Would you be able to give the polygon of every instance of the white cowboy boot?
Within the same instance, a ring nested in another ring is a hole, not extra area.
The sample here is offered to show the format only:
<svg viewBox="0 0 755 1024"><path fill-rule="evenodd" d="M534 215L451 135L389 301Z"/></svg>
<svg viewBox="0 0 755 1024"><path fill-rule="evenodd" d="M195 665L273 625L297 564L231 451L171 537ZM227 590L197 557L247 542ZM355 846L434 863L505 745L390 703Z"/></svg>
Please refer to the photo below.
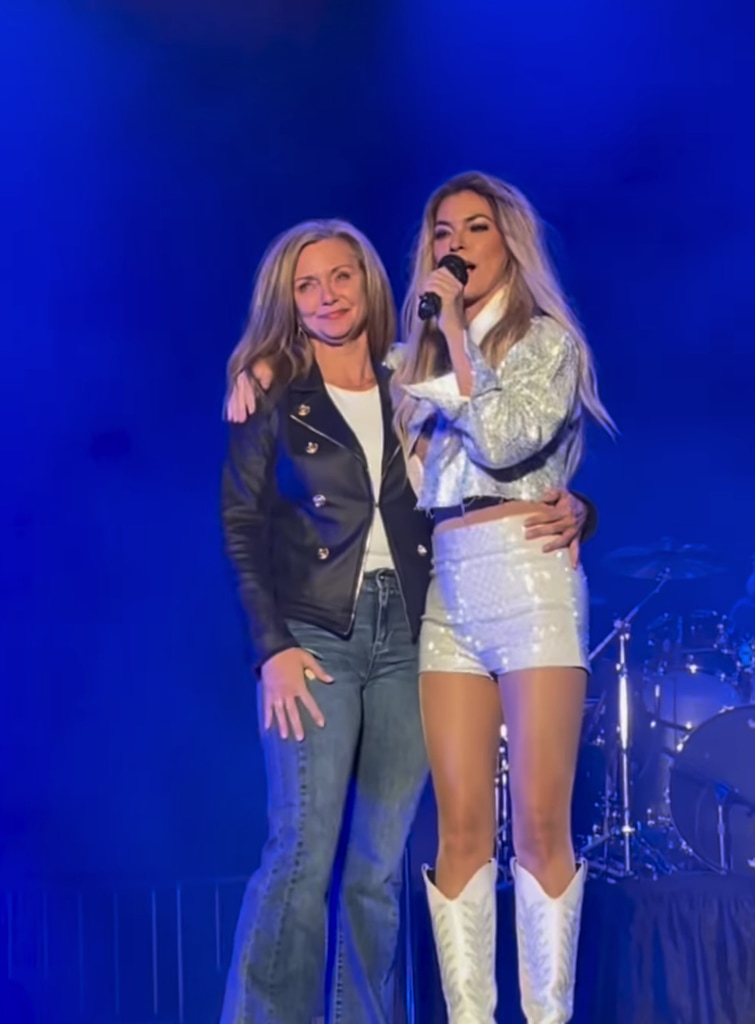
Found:
<svg viewBox="0 0 755 1024"><path fill-rule="evenodd" d="M476 872L456 899L448 899L433 885L427 866L423 867L423 871L449 1024L494 1024L497 995L495 972L497 863L492 859Z"/></svg>
<svg viewBox="0 0 755 1024"><path fill-rule="evenodd" d="M572 1019L578 943L584 887L587 870L586 862L581 862L573 879L563 894L556 898L548 896L534 877L513 860L511 865L514 879L516 926L522 1008L528 1024L565 1024Z"/></svg>

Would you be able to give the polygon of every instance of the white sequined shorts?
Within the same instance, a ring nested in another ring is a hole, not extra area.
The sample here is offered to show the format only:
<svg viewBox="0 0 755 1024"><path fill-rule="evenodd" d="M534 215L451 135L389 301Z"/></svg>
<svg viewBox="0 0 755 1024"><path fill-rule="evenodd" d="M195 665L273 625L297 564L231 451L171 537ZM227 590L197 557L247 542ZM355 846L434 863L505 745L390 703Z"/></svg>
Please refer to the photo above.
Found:
<svg viewBox="0 0 755 1024"><path fill-rule="evenodd" d="M525 540L525 516L513 516L435 533L433 544L433 570L420 637L420 671L465 673L496 676L507 672L540 667L587 667L588 594L584 572L571 567L568 550L543 553L544 538Z"/></svg>

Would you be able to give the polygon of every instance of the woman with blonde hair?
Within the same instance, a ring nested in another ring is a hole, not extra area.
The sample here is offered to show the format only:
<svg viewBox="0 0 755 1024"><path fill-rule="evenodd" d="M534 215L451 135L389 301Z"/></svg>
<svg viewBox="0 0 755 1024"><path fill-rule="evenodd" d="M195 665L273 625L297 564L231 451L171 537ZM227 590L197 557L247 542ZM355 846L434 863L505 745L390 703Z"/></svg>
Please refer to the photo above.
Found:
<svg viewBox="0 0 755 1024"><path fill-rule="evenodd" d="M490 176L470 172L451 179L430 197L424 212L404 314L405 343L392 383L396 427L417 480L418 505L433 517L433 570L420 639L420 696L423 724L439 815L439 848L434 872L424 872L450 1024L493 1024L495 1007L495 893L493 781L502 713L507 725L512 796L516 922L523 1011L529 1024L560 1024L571 1019L580 917L586 866L576 864L570 833L570 809L587 676L587 591L576 548L549 551L525 536L525 521L549 489L567 489L582 457L585 413L611 431L613 425L598 396L590 352L547 259L539 221L526 199L514 188ZM417 299L433 295L438 316L420 319ZM450 255L457 257L458 277L440 262Z"/></svg>
<svg viewBox="0 0 755 1024"><path fill-rule="evenodd" d="M317 1015L326 960L326 899L336 884L337 922L331 938L333 971L326 999L328 1022L386 1024L393 1019L402 855L428 771L418 704L417 638L429 574L429 521L416 507L392 421L388 370L381 364L395 337L395 311L385 270L368 240L350 224L330 220L299 224L274 241L258 269L247 327L229 362L229 388L241 372L261 359L275 374L271 391L259 394L255 414L232 426L222 492L223 532L248 617L253 666L259 678L258 709L267 780L269 832L260 867L249 882L240 915L222 1017L223 1024L303 1024ZM339 840L344 859L338 880L332 878Z"/></svg>

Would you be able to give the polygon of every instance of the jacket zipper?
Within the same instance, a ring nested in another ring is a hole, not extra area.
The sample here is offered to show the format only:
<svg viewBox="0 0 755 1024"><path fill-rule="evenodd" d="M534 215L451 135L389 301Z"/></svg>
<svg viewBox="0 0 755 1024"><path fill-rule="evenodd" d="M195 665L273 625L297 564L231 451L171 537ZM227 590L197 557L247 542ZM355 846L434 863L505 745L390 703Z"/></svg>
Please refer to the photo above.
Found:
<svg viewBox="0 0 755 1024"><path fill-rule="evenodd" d="M290 414L291 419L318 436L322 437L344 450L352 453L362 465L366 473L373 504L373 517L374 515L374 495L365 460L360 454L324 432L318 430L294 415ZM367 541L372 527L371 523L360 549L360 570L358 575L356 588L352 591L351 610L348 628L350 633L355 621L357 604L364 576L365 553Z"/></svg>
<svg viewBox="0 0 755 1024"><path fill-rule="evenodd" d="M393 562L395 567L396 577L399 593L407 622L411 627L411 622L400 572L399 569L399 559L397 559L392 540L386 529L386 535L389 545ZM381 492L383 482L392 463L395 458L401 451L401 447L399 444L394 450L385 466L381 475ZM375 508L379 509L379 499L375 504Z"/></svg>
<svg viewBox="0 0 755 1024"><path fill-rule="evenodd" d="M351 610L349 632L352 629L355 621L358 601L365 573L366 548L374 523L374 518L376 505L372 485L366 465L364 465L365 473L372 497L373 518L370 522L369 528L365 534L363 542L360 549L360 569L358 574L356 587L352 594Z"/></svg>

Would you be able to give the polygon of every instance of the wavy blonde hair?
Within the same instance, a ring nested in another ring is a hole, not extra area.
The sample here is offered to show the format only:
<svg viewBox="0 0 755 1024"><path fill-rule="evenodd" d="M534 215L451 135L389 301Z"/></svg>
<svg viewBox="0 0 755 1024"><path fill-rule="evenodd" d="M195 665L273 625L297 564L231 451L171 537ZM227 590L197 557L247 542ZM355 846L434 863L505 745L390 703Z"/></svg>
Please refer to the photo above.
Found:
<svg viewBox="0 0 755 1024"><path fill-rule="evenodd" d="M599 424L612 433L617 429L599 397L592 355L576 317L568 305L547 252L541 222L528 200L514 187L492 176L476 172L467 172L450 179L432 194L426 205L414 251L411 277L402 312L403 338L403 357L392 380L396 430L405 443L407 436L407 425L416 402L403 389L402 385L426 380L449 370L450 364L445 338L431 322L422 322L417 315L417 297L422 283L435 267L433 248L435 224L439 207L446 198L464 191L475 192L487 201L507 248L508 260L503 283L506 299L504 312L482 341L481 348L490 365L497 366L512 346L524 339L534 315L543 314L558 322L572 338L578 348L580 365L578 395L578 405L586 409ZM572 474L581 460L583 448L583 418L576 409L580 422L580 432L570 450L569 469Z"/></svg>
<svg viewBox="0 0 755 1024"><path fill-rule="evenodd" d="M350 245L364 276L366 314L365 329L372 358L377 363L383 362L396 336L396 311L387 273L375 249L366 237L350 223L335 219L320 219L300 223L278 236L267 249L257 269L246 327L228 361L226 407L236 378L261 359L268 363L277 389L285 386L293 379L308 372L313 362L312 345L298 318L294 295L294 273L300 254L308 245L338 237Z"/></svg>

